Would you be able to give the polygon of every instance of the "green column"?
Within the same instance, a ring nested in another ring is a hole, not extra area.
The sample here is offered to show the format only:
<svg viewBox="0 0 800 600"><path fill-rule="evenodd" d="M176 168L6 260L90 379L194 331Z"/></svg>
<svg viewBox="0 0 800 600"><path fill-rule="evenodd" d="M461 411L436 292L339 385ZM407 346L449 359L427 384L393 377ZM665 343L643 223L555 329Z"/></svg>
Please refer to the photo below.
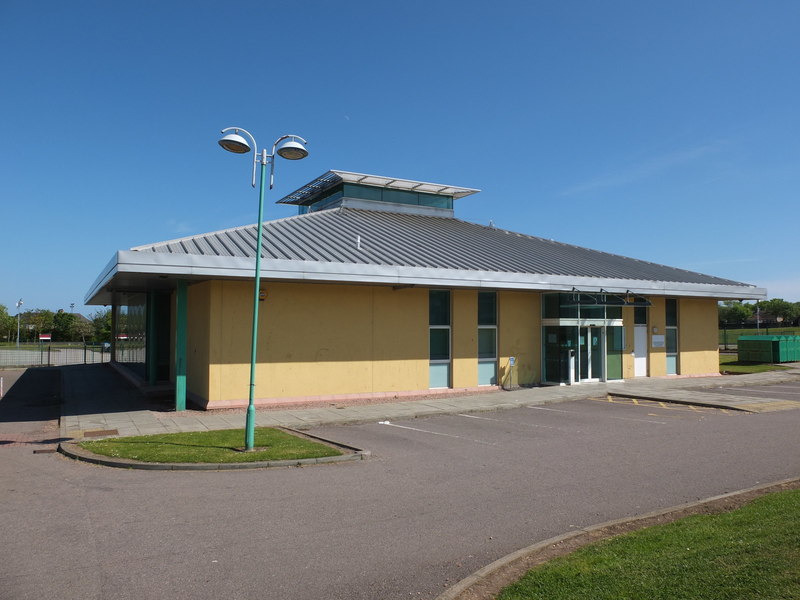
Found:
<svg viewBox="0 0 800 600"><path fill-rule="evenodd" d="M156 324L157 320L156 311L156 293L149 290L147 299L146 328L146 366L148 385L154 385L157 381L157 329Z"/></svg>
<svg viewBox="0 0 800 600"><path fill-rule="evenodd" d="M186 409L186 367L187 345L187 285L185 280L179 280L177 283L176 298L176 327L175 350L175 411L182 411Z"/></svg>
<svg viewBox="0 0 800 600"><path fill-rule="evenodd" d="M111 334L110 332L111 339L107 341L111 343L110 349L110 361L117 362L117 345L118 325L117 304L112 303L111 308Z"/></svg>

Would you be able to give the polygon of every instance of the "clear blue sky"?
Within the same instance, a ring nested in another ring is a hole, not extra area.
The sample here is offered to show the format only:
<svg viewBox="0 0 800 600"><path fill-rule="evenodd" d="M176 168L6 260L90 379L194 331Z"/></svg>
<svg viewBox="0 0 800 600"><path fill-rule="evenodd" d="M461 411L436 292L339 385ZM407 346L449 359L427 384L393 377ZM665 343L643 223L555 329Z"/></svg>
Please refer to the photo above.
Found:
<svg viewBox="0 0 800 600"><path fill-rule="evenodd" d="M271 203L331 168L479 188L483 192L457 202L456 215L463 219L648 260L768 287L770 296L800 302L799 226L800 152L800 2L791 1L467 1L139 2L0 1L0 120L6 138L0 160L0 300L13 315L20 296L28 308L97 310L83 305L84 294L117 249L255 222L258 193L249 187L250 161L223 151L215 143L223 126L244 126L265 146L286 132L308 138L311 157L299 162L279 161L266 218L288 217L295 209Z"/></svg>

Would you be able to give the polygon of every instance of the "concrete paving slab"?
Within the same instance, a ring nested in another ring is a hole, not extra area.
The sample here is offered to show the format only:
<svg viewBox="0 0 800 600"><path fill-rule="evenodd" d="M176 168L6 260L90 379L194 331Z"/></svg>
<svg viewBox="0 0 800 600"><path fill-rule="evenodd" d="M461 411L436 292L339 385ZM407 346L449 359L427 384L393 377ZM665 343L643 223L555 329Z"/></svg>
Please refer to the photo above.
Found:
<svg viewBox="0 0 800 600"><path fill-rule="evenodd" d="M284 426L302 429L321 425L372 422L438 415L510 409L530 405L541 405L593 397L605 397L609 394L626 397L752 412L768 412L800 408L800 402L790 401L783 397L767 397L725 393L725 388L771 385L784 382L791 384L800 382L800 367L784 371L723 377L638 379L619 382L526 388L465 396L422 399L332 408L328 403L319 407L275 410L256 410L257 426ZM105 365L88 365L64 370L62 414L60 424L62 437L81 437L86 431L116 429L123 435L129 435L132 430L141 435L178 431L195 431L244 427L244 411L219 413L196 411L181 413L169 412L165 405L149 402Z"/></svg>

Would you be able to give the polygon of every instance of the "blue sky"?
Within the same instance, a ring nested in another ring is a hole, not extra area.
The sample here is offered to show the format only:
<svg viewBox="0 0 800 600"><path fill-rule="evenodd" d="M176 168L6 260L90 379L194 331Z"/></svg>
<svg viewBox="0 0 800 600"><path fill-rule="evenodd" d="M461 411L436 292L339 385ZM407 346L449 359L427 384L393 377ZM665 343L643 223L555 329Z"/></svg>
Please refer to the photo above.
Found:
<svg viewBox="0 0 800 600"><path fill-rule="evenodd" d="M295 210L271 203L331 168L479 188L483 192L456 202L456 216L468 220L697 271L767 287L771 296L800 302L799 248L800 126L800 3L793 1L538 1L270 2L62 2L0 1L0 122L7 138L0 162L0 301L15 315L14 302L23 297L26 308L69 309L91 314L98 307L83 307L84 294L117 249L255 222L258 193L249 186L250 161L223 151L216 144L220 128L240 125L253 133L262 147L288 132L310 140L308 159L276 164L276 186L268 198L267 218L290 216Z"/></svg>

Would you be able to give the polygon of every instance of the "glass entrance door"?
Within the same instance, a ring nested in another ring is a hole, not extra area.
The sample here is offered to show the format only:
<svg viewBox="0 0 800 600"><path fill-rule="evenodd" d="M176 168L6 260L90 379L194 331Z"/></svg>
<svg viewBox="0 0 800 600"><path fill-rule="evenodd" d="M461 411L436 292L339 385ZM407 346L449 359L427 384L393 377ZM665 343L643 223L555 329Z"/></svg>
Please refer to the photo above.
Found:
<svg viewBox="0 0 800 600"><path fill-rule="evenodd" d="M579 363L580 381L599 381L603 379L603 351L604 347L603 340L603 327L579 327Z"/></svg>

